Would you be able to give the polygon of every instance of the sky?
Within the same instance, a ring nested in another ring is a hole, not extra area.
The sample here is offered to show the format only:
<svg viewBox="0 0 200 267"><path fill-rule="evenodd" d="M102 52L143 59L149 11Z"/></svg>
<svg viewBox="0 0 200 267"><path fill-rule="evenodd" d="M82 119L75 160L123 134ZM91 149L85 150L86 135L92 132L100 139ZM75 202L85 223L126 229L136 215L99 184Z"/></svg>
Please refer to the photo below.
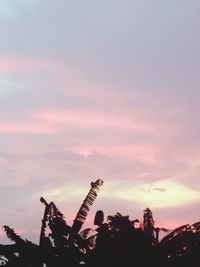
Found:
<svg viewBox="0 0 200 267"><path fill-rule="evenodd" d="M90 188L90 182L100 178L105 182L85 224L93 227L93 216L98 209L103 209L106 215L113 215L118 211L125 215L129 214L131 219L142 219L144 209L148 207L152 210L156 225L171 229L186 223L193 223L200 220L200 126L198 120L200 113L199 103L200 97L200 52L200 4L199 0L122 0L104 0L100 1L84 0L0 0L0 188L1 210L0 225L9 225L24 237L38 242L40 229L44 208L39 200L42 195L48 202L54 201L65 216L67 223L71 224L82 202ZM1 230L0 235L0 244L5 238Z"/></svg>

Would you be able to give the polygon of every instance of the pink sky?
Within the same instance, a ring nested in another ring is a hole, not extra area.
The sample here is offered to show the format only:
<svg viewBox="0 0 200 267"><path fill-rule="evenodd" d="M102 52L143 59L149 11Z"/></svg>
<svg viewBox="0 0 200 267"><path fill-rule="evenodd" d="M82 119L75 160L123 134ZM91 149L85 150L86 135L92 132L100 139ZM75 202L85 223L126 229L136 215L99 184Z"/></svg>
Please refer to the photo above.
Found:
<svg viewBox="0 0 200 267"><path fill-rule="evenodd" d="M54 201L64 213L67 221L71 223L89 188L90 182L100 178L105 182L90 214L87 225L91 223L96 210L104 208L106 215L120 212L142 220L142 213L147 206L152 209L156 223L168 228L173 228L182 224L195 222L199 220L200 183L198 178L200 173L200 143L199 139L200 127L198 123L200 94L199 87L199 40L199 1L169 1L165 3L156 0L150 1L104 1L100 3L62 0L57 3L53 0L31 1L18 0L15 5L9 0L2 0L0 8L0 27L1 33L0 56L0 178L2 203L0 225L6 224L19 230L22 235L37 242L44 207L38 202L41 195L49 201Z"/></svg>

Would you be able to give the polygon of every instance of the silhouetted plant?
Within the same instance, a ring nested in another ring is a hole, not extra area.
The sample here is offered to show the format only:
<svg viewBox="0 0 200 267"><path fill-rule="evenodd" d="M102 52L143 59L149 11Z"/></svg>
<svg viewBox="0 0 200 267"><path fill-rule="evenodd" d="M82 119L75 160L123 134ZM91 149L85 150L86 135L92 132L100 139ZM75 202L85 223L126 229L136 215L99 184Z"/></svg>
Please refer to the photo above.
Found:
<svg viewBox="0 0 200 267"><path fill-rule="evenodd" d="M94 224L96 229L87 228L79 232L86 218L90 208L97 196L99 189L103 182L99 179L95 183L91 183L91 188L79 210L72 226L68 225L62 213L57 207L54 202L47 203L44 198L39 199L45 206L44 214L42 222L39 246L33 243L17 234L14 229L6 225L4 227L7 237L14 243L7 245L0 245L0 266L13 267L62 267L66 266L71 267L77 267L84 264L87 267L145 267L149 266L164 267L200 267L200 221L191 225L187 224L177 228L173 231L155 226L152 211L148 208L144 210L143 221L138 228L135 223L139 223L139 219L131 220L127 214L125 216L118 212L113 215L108 215L105 222L103 210L98 210L94 219ZM168 234L163 239L159 240L159 234L160 230Z"/></svg>

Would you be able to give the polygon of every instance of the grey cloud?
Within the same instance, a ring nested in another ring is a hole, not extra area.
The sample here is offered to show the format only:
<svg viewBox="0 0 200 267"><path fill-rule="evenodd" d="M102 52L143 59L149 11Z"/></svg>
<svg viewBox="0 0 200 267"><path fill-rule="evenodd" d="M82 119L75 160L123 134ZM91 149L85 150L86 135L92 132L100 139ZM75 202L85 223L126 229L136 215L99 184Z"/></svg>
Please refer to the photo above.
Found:
<svg viewBox="0 0 200 267"><path fill-rule="evenodd" d="M161 192L165 192L167 190L164 188L153 188L153 190Z"/></svg>

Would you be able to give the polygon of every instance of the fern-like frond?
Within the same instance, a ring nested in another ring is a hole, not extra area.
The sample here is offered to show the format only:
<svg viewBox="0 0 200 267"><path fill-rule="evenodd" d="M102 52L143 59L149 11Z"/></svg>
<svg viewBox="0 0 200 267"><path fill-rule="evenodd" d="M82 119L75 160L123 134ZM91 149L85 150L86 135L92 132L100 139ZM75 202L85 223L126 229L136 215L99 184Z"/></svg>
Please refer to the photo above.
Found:
<svg viewBox="0 0 200 267"><path fill-rule="evenodd" d="M78 233L80 230L86 218L91 206L92 206L95 200L96 199L101 186L103 185L103 181L99 179L97 181L93 182L91 182L91 188L89 192L83 202L77 214L73 224L72 229L73 233Z"/></svg>

